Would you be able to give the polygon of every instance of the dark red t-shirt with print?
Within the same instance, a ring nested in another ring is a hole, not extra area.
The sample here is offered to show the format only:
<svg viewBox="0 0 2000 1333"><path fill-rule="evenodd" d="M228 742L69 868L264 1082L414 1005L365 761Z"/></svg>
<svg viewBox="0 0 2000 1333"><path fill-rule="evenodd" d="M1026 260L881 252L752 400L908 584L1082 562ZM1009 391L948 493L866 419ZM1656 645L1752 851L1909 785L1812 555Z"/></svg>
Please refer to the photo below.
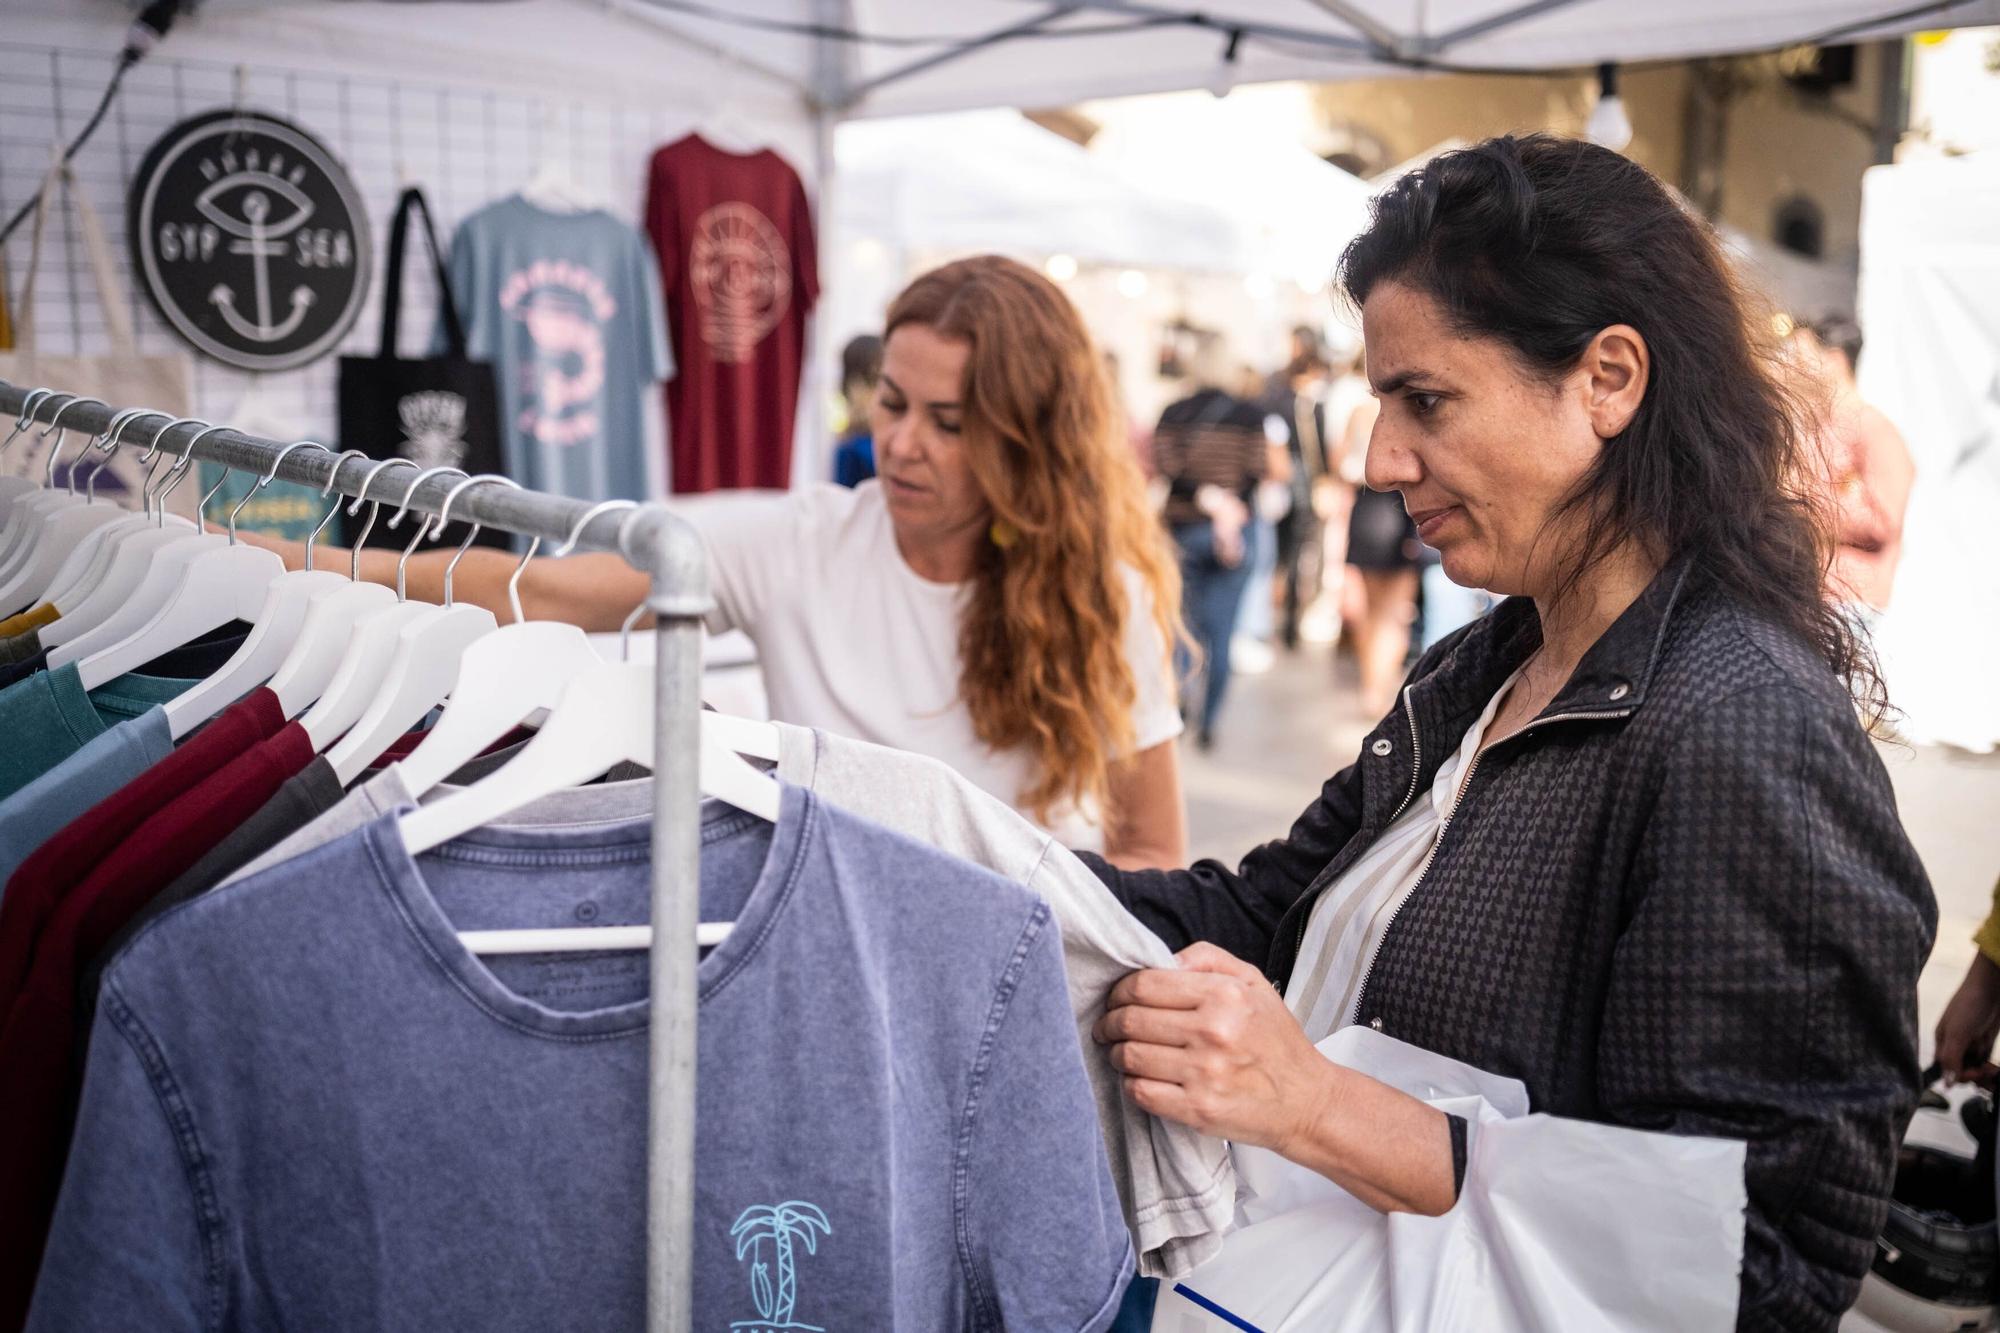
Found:
<svg viewBox="0 0 2000 1333"><path fill-rule="evenodd" d="M807 315L819 296L815 231L805 189L797 173L773 151L731 154L691 134L657 151L651 161L645 218L662 273L666 311L677 371L665 388L671 449L671 489L678 494L737 488L788 488Z"/></svg>

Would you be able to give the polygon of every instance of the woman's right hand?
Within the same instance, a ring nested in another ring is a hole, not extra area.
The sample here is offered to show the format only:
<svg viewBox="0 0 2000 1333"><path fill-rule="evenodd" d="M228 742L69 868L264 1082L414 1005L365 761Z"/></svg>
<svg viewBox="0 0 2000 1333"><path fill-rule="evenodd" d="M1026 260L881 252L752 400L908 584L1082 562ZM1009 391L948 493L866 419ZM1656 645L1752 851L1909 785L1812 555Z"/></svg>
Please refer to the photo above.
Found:
<svg viewBox="0 0 2000 1333"><path fill-rule="evenodd" d="M1966 976L1948 1004L1937 1025L1934 1056L1951 1082L1974 1082L1990 1087L2000 1071L1990 1060L1996 1037L2000 1035L2000 967L1982 952L1976 956Z"/></svg>

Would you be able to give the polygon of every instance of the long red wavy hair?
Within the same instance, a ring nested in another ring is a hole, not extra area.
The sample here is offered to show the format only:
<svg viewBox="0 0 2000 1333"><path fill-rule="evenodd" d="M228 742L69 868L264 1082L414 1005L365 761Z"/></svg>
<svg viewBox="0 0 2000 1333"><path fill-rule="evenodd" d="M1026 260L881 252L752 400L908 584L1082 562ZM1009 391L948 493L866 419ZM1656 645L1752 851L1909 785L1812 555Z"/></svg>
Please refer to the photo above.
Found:
<svg viewBox="0 0 2000 1333"><path fill-rule="evenodd" d="M997 750L1024 747L1034 756L1036 776L1017 801L1045 823L1054 808L1069 802L1105 809L1110 765L1134 746L1135 669L1168 671L1168 662L1130 664L1124 651L1128 601L1123 570L1132 569L1148 591L1163 646L1181 636L1179 575L1156 517L1146 503L1143 477L1122 430L1102 359L1074 306L1052 282L1026 265L985 255L945 265L916 279L891 305L884 334L915 324L971 346L961 393L962 434L969 463L1006 544L982 543L960 629L961 693L980 739Z"/></svg>

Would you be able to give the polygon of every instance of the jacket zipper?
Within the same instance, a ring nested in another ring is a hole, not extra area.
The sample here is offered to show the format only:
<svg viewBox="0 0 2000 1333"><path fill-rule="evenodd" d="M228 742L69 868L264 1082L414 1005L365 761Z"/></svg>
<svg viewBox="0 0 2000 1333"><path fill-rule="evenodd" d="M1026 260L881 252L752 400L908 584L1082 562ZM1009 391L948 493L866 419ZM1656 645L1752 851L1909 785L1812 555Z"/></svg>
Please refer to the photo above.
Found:
<svg viewBox="0 0 2000 1333"><path fill-rule="evenodd" d="M1356 992L1352 1021L1359 1024L1364 999L1382 948L1402 908L1421 888L1441 848L1445 836L1488 748L1483 746L1474 756L1446 814L1415 882L1398 901L1372 951L1360 985ZM1628 716L1634 710L1630 707L1616 710L1560 714L1538 719L1496 744L1508 744L1543 726L1557 722L1577 720L1606 720ZM1409 803L1411 797L1407 796L1392 818L1391 823ZM1295 949L1302 948L1304 926L1302 922L1299 942ZM1415 736L1415 724L1412 716L1413 745ZM1417 776L1413 774L1412 797Z"/></svg>
<svg viewBox="0 0 2000 1333"><path fill-rule="evenodd" d="M1406 687L1403 692L1403 701L1409 725L1413 750L1413 766L1410 786L1405 796L1387 822L1392 824L1409 804L1417 792L1421 771L1421 744L1410 700L1411 687ZM1309 910L1301 916L1294 943L1292 962L1296 964L1311 915Z"/></svg>

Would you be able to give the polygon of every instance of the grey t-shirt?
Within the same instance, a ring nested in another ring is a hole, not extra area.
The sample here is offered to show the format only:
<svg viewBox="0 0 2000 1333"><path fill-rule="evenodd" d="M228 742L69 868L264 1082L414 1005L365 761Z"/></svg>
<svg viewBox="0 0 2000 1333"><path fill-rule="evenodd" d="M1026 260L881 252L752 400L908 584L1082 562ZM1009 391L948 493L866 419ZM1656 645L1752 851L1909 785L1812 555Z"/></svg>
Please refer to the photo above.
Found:
<svg viewBox="0 0 2000 1333"><path fill-rule="evenodd" d="M473 958L455 930L643 921L648 905L649 822L571 829L485 829L412 860L390 816L271 871L200 896L144 930L107 971L72 1155L28 1324L31 1330L340 1328L526 1330L639 1327L643 1309L648 966L644 953ZM786 787L777 826L717 805L704 814L700 915L737 926L701 963L695 1314L701 1328L1100 1330L1111 1324L1133 1263L1074 1039L1057 935L1047 907L1015 885Z"/></svg>
<svg viewBox="0 0 2000 1333"><path fill-rule="evenodd" d="M780 723L779 776L868 819L986 867L1035 893L1051 905L1062 934L1064 962L1079 1044L1093 1087L1109 1158L1145 1276L1179 1277L1219 1250L1235 1210L1235 1176L1227 1143L1143 1112L1123 1096L1121 1076L1091 1033L1111 988L1131 970L1177 966L1165 944L1120 905L1098 878L1075 856L1004 803L935 759Z"/></svg>
<svg viewBox="0 0 2000 1333"><path fill-rule="evenodd" d="M665 332L661 282L650 244L638 230L601 210L562 214L542 208L517 194L497 201L463 220L451 244L450 284L465 318L469 353L494 364L500 388L503 452L507 473L525 486L583 499L647 498L643 395L672 373L672 352Z"/></svg>

